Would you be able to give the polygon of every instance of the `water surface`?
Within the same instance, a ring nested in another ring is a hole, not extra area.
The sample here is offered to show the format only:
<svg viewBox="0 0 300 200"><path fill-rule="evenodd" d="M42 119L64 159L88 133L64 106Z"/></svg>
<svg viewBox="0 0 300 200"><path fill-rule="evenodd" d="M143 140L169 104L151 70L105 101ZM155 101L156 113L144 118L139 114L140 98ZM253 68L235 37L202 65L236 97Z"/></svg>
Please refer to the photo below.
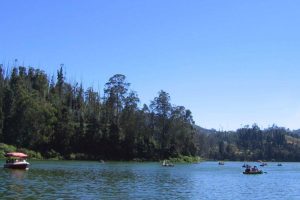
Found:
<svg viewBox="0 0 300 200"><path fill-rule="evenodd" d="M174 167L162 167L157 163L133 163L111 162L102 164L98 162L58 161L30 161L31 165L29 170L25 171L20 170L0 169L0 198L11 199L300 199L300 163L285 163L280 167L275 163L269 163L268 166L262 168L266 173L259 175L243 175L242 162L225 162L225 166L220 166L215 162L205 162L197 164L178 164ZM4 164L3 160L0 164Z"/></svg>

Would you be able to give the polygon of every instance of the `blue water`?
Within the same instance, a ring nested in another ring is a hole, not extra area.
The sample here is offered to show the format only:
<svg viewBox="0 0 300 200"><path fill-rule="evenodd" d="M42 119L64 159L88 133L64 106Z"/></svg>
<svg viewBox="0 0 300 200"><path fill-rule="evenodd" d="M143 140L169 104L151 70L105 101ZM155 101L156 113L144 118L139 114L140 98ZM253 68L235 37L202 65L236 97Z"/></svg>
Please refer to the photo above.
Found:
<svg viewBox="0 0 300 200"><path fill-rule="evenodd" d="M265 173L261 175L242 175L244 169L241 162L225 162L225 165L220 166L215 162L205 162L197 164L178 164L173 167L162 167L157 163L130 163L112 162L102 164L98 162L54 161L30 161L31 165L29 170L25 171L5 169L0 169L0 198L3 199L161 199L274 199L300 199L300 163L285 163L280 167L275 163L270 163L266 166L261 168ZM3 160L0 164L3 165Z"/></svg>

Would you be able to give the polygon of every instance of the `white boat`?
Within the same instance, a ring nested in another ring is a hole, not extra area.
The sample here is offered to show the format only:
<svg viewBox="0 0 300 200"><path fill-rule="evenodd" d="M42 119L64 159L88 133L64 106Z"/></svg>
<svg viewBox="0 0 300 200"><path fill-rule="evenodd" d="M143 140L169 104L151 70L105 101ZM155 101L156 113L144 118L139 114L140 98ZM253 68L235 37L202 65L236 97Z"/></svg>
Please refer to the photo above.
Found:
<svg viewBox="0 0 300 200"><path fill-rule="evenodd" d="M10 152L5 154L5 157L7 157L6 163L4 164L4 168L17 169L28 169L29 165L29 164L26 160L26 159L28 156L26 154L18 152Z"/></svg>

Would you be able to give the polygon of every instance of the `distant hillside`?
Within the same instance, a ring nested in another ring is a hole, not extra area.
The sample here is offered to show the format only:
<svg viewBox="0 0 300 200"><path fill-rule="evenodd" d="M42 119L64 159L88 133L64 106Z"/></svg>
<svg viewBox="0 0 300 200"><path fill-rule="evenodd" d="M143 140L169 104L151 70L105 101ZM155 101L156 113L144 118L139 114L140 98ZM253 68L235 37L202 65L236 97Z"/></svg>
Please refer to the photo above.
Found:
<svg viewBox="0 0 300 200"><path fill-rule="evenodd" d="M203 157L218 160L267 160L290 161L300 161L300 131L291 132L288 128L273 126L266 129L261 129L255 124L253 125L238 129L235 131L218 131L205 129L199 126L195 127L199 133L198 138L199 138L200 154Z"/></svg>

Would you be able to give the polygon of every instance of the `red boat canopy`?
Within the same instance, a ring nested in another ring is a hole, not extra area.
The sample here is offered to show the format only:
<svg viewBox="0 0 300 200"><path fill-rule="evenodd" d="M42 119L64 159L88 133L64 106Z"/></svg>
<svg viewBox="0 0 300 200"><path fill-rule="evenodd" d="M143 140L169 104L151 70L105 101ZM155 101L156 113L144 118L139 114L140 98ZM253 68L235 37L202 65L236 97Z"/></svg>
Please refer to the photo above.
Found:
<svg viewBox="0 0 300 200"><path fill-rule="evenodd" d="M13 157L26 158L29 156L25 154L20 152L9 152L11 153L7 153L6 152L5 157Z"/></svg>

